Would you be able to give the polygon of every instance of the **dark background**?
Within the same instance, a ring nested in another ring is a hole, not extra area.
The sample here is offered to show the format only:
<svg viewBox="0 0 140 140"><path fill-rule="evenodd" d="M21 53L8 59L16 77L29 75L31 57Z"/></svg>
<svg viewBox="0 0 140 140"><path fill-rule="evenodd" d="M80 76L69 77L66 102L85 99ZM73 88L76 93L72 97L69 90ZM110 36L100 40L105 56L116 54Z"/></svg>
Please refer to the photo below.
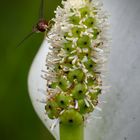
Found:
<svg viewBox="0 0 140 140"><path fill-rule="evenodd" d="M42 42L44 37L44 33L35 34L25 42L18 48L16 47L19 42L23 39L25 35L32 31L32 28L38 20L39 10L40 4L40 0L21 0L23 1L17 0L1 0L0 3L0 139L3 140L53 140L53 137L50 135L37 116L32 106L31 102L29 98L27 86L27 78L29 69L33 59L37 52ZM56 7L61 0L46 0L46 12L45 10L46 19L49 19L54 16L53 12Z"/></svg>

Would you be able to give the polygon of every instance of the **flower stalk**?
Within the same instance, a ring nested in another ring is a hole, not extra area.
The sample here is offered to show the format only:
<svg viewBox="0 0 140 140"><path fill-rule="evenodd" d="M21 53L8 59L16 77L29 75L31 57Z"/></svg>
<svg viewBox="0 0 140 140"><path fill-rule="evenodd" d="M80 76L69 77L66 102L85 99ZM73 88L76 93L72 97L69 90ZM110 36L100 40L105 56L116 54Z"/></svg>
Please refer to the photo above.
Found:
<svg viewBox="0 0 140 140"><path fill-rule="evenodd" d="M68 125L66 125L60 124L60 140L84 140L84 126L83 125L77 126L72 126L72 127Z"/></svg>

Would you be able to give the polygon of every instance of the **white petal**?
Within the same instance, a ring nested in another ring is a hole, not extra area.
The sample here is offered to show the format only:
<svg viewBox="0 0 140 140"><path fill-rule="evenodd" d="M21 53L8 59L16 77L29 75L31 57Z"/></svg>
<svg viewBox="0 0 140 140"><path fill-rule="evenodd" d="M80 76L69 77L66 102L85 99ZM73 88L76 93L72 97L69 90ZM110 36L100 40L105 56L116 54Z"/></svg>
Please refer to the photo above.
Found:
<svg viewBox="0 0 140 140"><path fill-rule="evenodd" d="M45 125L52 134L57 138L59 137L58 132L58 126L55 128L54 129L52 133L51 128L53 124L55 122L47 118L47 115L45 115L45 104L44 104L39 101L46 99L46 97L43 92L43 91L41 93L41 89L42 90L46 90L46 80L45 80L40 76L44 73L41 72L47 68L45 66L46 62L46 56L48 52L49 45L47 41L48 40L44 40L33 62L29 73L28 82L29 91L31 100L34 108L40 118Z"/></svg>
<svg viewBox="0 0 140 140"><path fill-rule="evenodd" d="M140 93L139 95L140 89L140 66L139 62L140 56L140 41L139 37L140 29L139 27L140 23L140 8L139 10L140 0L116 0L118 1L110 0L104 0L104 3L111 14L111 20L112 32L111 32L113 40L112 46L110 66L110 82L112 87L111 92L101 95L102 100L104 100L108 103L100 105L102 112L97 111L93 113L97 116L101 116L103 119L97 119L91 116L91 121L87 125L85 131L85 140L126 140L124 139L133 140L139 140L140 136L139 129L140 131ZM36 101L36 99L41 99L45 96L42 93L38 92L38 88L46 89L45 88L46 81L40 77L42 68L44 70L45 64L46 54L48 50L48 45L45 41L41 47L32 65L29 76L29 90L33 105L35 109L39 116L46 126L50 129L50 125L53 124L50 120L45 121L44 105ZM58 127L54 129L53 135L58 138L59 136L58 131Z"/></svg>

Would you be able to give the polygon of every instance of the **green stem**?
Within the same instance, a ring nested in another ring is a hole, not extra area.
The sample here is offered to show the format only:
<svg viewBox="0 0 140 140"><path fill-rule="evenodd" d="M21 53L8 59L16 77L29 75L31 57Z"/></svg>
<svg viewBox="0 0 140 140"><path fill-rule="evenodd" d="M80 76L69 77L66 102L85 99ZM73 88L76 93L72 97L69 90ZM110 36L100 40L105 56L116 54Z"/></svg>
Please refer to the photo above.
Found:
<svg viewBox="0 0 140 140"><path fill-rule="evenodd" d="M83 122L82 124L77 126L76 124L76 126L74 125L61 124L60 122L60 140L84 140L84 126Z"/></svg>

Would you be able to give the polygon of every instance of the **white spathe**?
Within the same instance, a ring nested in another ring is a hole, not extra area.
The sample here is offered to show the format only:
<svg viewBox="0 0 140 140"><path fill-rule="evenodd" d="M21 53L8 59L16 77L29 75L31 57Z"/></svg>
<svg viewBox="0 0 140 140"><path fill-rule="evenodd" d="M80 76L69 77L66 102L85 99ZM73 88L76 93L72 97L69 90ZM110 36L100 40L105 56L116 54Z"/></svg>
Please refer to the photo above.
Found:
<svg viewBox="0 0 140 140"><path fill-rule="evenodd" d="M102 119L97 119L93 117L87 125L85 131L85 140L140 140L140 73L140 41L139 37L140 29L140 0L116 0L118 1L110 0L104 0L104 5L111 15L110 19L111 27L111 34L112 40L110 60L109 67L109 74L110 84L112 87L109 93L102 95L102 98L108 103L100 105L102 112L98 113L97 111L93 114L102 116ZM46 89L46 81L41 78L42 72L40 71L46 69L45 65L46 57L48 50L49 45L45 39L38 53L35 58L30 70L28 82L30 96L34 107L37 113L47 128L50 129L50 127L54 121L49 120L45 114L44 104L37 101L45 99L45 95L41 92L38 91L38 89ZM58 125L51 133L59 140Z"/></svg>
<svg viewBox="0 0 140 140"><path fill-rule="evenodd" d="M45 114L45 103L42 103L46 101L46 98L47 94L45 93L46 87L46 80L41 77L44 73L41 71L46 69L46 57L49 50L49 45L47 41L48 40L44 40L32 64L29 74L28 83L29 91L32 103L34 107L34 108L38 115L50 132L53 132L51 131L51 127L54 122L46 117L48 116ZM53 134L56 138L59 137L58 126L54 129ZM57 133L56 131L57 128Z"/></svg>

